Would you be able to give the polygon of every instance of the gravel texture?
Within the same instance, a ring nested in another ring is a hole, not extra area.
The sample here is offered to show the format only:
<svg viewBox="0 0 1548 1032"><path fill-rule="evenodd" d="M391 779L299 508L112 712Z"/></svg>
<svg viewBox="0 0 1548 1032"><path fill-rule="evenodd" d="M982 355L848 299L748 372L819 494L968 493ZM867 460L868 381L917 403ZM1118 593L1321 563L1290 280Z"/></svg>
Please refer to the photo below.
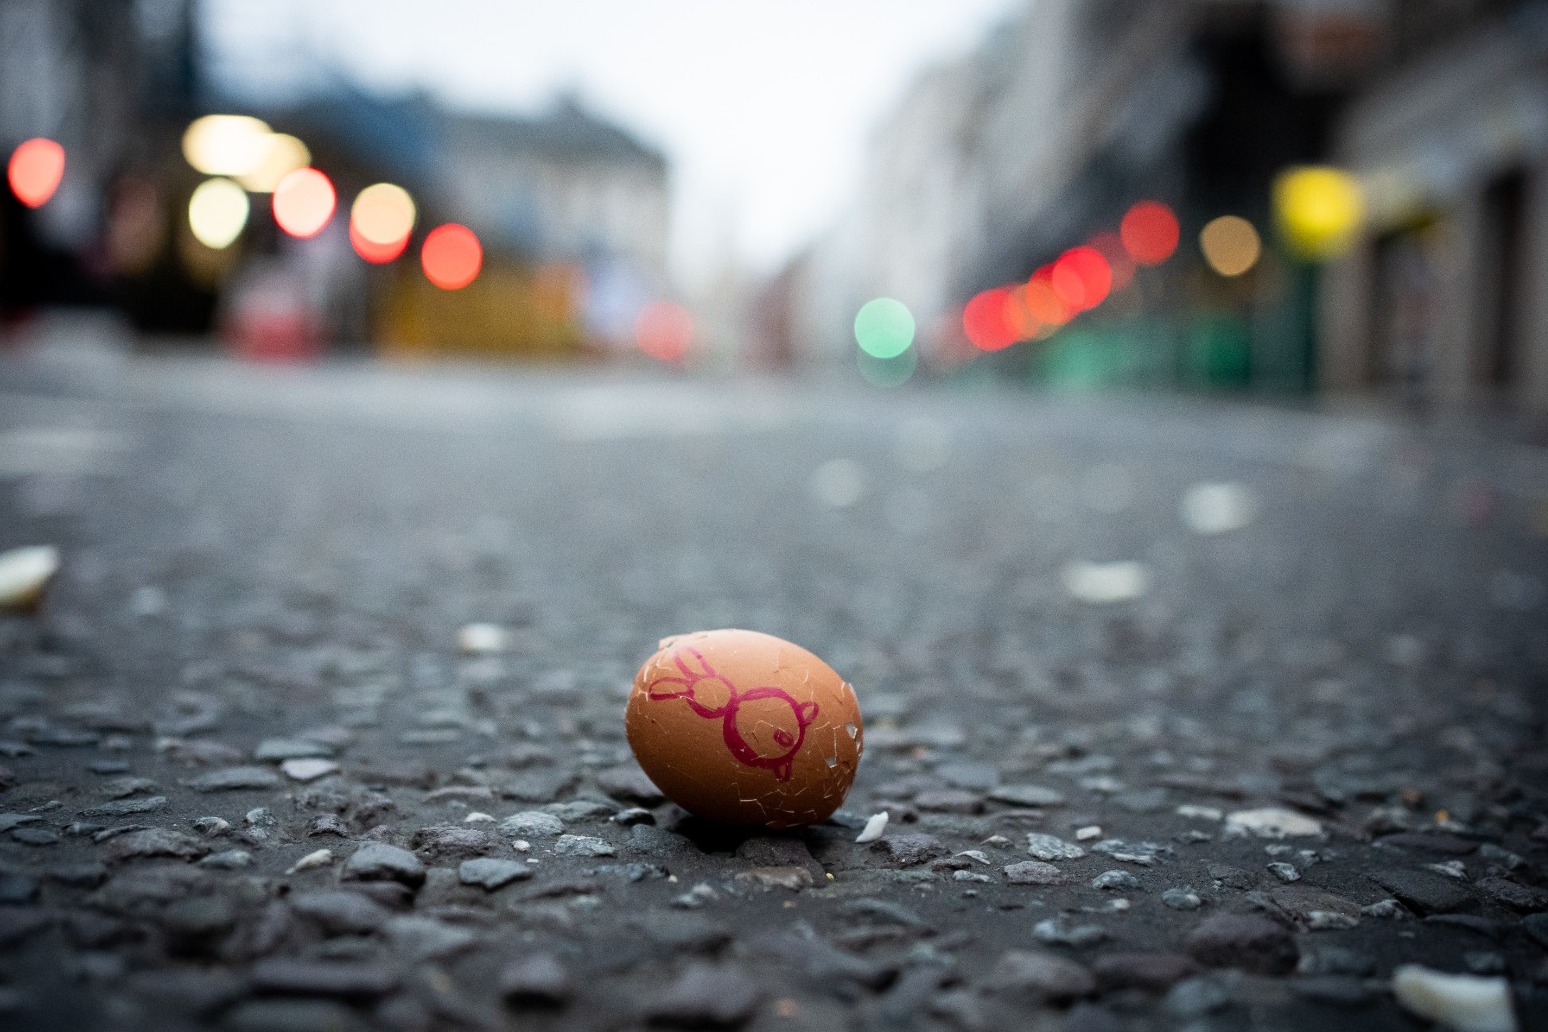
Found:
<svg viewBox="0 0 1548 1032"><path fill-rule="evenodd" d="M868 394L837 387L353 367L269 371L179 356L61 360L23 352L0 361L0 547L57 544L65 564L38 617L0 617L0 1027L77 1030L749 1027L753 1029L1413 1029L1391 986L1400 966L1502 982L1523 1028L1540 1028L1548 1006L1548 756L1542 719L1548 634L1548 454L1492 427L1182 399L1052 398L984 392ZM779 834L707 825L667 803L631 761L621 715L634 670L666 634L723 626L755 627L807 646L853 682L865 713L867 751L852 796L828 824ZM1224 532L1194 510L1247 492L1249 521ZM880 839L854 841L884 811Z"/></svg>

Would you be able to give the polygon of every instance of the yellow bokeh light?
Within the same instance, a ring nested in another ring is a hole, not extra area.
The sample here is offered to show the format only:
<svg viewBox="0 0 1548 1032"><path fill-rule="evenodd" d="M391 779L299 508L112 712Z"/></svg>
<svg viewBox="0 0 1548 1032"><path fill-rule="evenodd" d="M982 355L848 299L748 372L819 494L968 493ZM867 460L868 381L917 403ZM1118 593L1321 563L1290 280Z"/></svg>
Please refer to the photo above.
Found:
<svg viewBox="0 0 1548 1032"><path fill-rule="evenodd" d="M377 183L366 188L358 194L351 208L352 229L368 243L380 245L395 244L405 239L413 229L416 211L412 198L402 187L388 183Z"/></svg>
<svg viewBox="0 0 1548 1032"><path fill-rule="evenodd" d="M244 188L254 193L272 193L279 182L292 171L310 165L311 159L310 151L300 139L288 134L277 133L268 135L263 156L251 171L239 176L239 181Z"/></svg>
<svg viewBox="0 0 1548 1032"><path fill-rule="evenodd" d="M1302 167L1289 170L1279 175L1274 182L1273 195L1276 222L1290 250L1299 257L1317 261L1336 258L1346 251L1363 221L1365 209L1363 191L1358 180L1348 172L1333 167Z"/></svg>
<svg viewBox="0 0 1548 1032"><path fill-rule="evenodd" d="M1209 222L1200 233L1200 247L1208 264L1218 274L1225 277L1234 277L1244 274L1255 266L1261 256L1261 238L1251 222L1236 215L1223 215Z"/></svg>
<svg viewBox="0 0 1548 1032"><path fill-rule="evenodd" d="M270 127L260 119L237 115L208 115L195 120L185 131L182 142L184 157L193 168L206 175L238 177L251 174L265 158L269 147Z"/></svg>
<svg viewBox="0 0 1548 1032"><path fill-rule="evenodd" d="M218 250L228 247L240 235L248 219L250 206L246 192L236 183L228 179L216 178L204 181L194 191L189 202L188 213L190 229L196 239L207 247Z"/></svg>

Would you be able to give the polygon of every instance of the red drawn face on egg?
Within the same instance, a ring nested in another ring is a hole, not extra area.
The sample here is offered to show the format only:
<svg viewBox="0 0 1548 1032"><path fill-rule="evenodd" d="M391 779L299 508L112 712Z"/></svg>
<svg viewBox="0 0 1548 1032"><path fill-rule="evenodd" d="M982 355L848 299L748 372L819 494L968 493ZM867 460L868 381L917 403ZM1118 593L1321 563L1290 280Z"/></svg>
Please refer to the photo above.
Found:
<svg viewBox="0 0 1548 1032"><path fill-rule="evenodd" d="M668 638L637 674L626 717L628 740L643 769L668 797L691 812L728 823L784 827L823 820L838 808L852 783L863 744L863 730L855 692L834 671L810 652L781 639L751 631L721 630Z"/></svg>

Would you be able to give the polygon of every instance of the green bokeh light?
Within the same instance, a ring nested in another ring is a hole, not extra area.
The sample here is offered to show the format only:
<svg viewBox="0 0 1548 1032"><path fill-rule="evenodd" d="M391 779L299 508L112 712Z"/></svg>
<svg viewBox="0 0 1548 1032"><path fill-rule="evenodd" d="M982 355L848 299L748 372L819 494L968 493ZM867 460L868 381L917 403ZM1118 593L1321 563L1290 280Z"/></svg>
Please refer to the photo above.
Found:
<svg viewBox="0 0 1548 1032"><path fill-rule="evenodd" d="M883 297L874 299L864 305L855 318L854 331L857 344L866 354L878 359L891 359L903 354L913 341L916 327L914 319L907 307L895 299Z"/></svg>

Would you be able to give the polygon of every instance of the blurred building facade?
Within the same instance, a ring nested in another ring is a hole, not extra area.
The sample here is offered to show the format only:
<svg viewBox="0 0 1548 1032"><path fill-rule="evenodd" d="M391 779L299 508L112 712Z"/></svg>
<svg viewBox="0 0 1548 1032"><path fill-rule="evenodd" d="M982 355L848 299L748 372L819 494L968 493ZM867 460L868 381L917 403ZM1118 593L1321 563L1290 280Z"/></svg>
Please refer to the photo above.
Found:
<svg viewBox="0 0 1548 1032"><path fill-rule="evenodd" d="M668 293L669 165L661 153L567 95L546 110L531 116L436 111L431 132L435 154L431 193L438 217L472 227L486 247L486 267L475 284L450 296L411 274L397 277L376 336L394 353L442 352L551 358L614 354L632 347L635 320L645 304Z"/></svg>
<svg viewBox="0 0 1548 1032"><path fill-rule="evenodd" d="M645 304L668 293L669 165L662 154L617 125L589 110L575 96L561 96L545 111L532 116L447 113L440 126L443 155L441 186L449 216L474 228L504 260L493 267L483 289L495 289L504 281L505 307L518 309L510 331L525 336L550 356L584 344L597 354L616 354L633 348L635 321ZM402 341L401 325L387 333L389 341ZM429 302L444 306L448 299L425 295Z"/></svg>
<svg viewBox="0 0 1548 1032"><path fill-rule="evenodd" d="M360 88L299 47L275 80L252 92L211 64L201 38L197 0L5 0L0 6L0 137L7 155L23 141L40 136L64 146L64 180L34 209L0 189L0 309L12 317L51 304L113 304L147 337L221 338L242 353L273 358L305 358L327 347L382 347L392 353L569 359L633 348L636 318L649 302L667 295L668 167L662 154L569 97L534 115L477 115L448 109L422 94L385 97ZM273 215L273 185L253 186L238 172L197 171L186 157L182 134L194 119L207 114L247 114L302 143L302 159L326 175L338 202L320 231L296 236L281 232ZM384 181L408 190L418 214L397 255L367 258L352 234L352 203L364 188ZM459 289L441 289L420 267L420 248L429 231L452 222L473 230L483 255L475 278ZM230 237L197 232L190 206L197 190L218 176L241 184L247 198Z"/></svg>
<svg viewBox="0 0 1548 1032"><path fill-rule="evenodd" d="M893 296L911 307L920 329L920 361L945 369L974 354L962 335L962 305L979 290L1024 280L1068 249L1115 229L1127 206L1145 197L1164 200L1182 223L1178 253L1057 333L977 360L973 365L1045 380L1073 369L1095 382L1284 390L1403 387L1430 402L1491 394L1548 413L1536 347L1546 340L1540 248L1548 245L1535 179L1545 91L1540 38L1542 3L1493 0L1039 0L1028 4L975 52L922 78L875 135L858 201L845 221L783 273L761 319L789 335L767 350L834 366L853 366L853 313L870 297ZM1273 184L1283 170L1327 162L1355 171L1370 196L1370 217L1346 260L1318 268L1290 252L1274 231ZM1243 275L1220 275L1200 253L1199 230L1226 213L1248 220L1263 236L1262 258ZM1425 282L1443 277L1453 286L1444 301Z"/></svg>
<svg viewBox="0 0 1548 1032"><path fill-rule="evenodd" d="M1430 406L1486 402L1548 417L1548 6L1532 4L1487 11L1482 17L1416 20L1395 43L1396 61L1356 94L1338 121L1331 154L1366 183L1368 214L1365 229L1348 255L1327 270L1322 339L1321 385L1330 390L1380 390L1414 403Z"/></svg>
<svg viewBox="0 0 1548 1032"><path fill-rule="evenodd" d="M117 174L139 146L146 119L190 109L193 89L193 0L141 0L135 3L113 3L102 0L8 0L0 6L0 148L8 155L22 141L41 136L61 143L67 156L63 178L47 206L25 210L8 191L0 191L0 304L17 311L46 304L100 302L104 297L98 249L105 199Z"/></svg>
<svg viewBox="0 0 1548 1032"><path fill-rule="evenodd" d="M607 254L630 263L649 276L665 275L668 220L666 158L614 124L589 111L574 96L564 96L547 111L532 117L448 114L443 127L451 214L483 229L491 239L513 248L578 261L592 255Z"/></svg>

